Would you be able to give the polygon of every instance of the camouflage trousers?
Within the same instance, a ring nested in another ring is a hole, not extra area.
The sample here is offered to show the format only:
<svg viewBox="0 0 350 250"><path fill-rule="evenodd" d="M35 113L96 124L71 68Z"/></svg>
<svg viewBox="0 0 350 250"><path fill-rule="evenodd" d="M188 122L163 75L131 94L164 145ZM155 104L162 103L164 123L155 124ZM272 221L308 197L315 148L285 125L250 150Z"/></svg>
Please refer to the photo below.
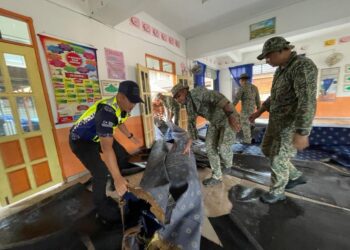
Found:
<svg viewBox="0 0 350 250"><path fill-rule="evenodd" d="M206 136L206 142L205 140L207 154L210 164L212 171L212 177L216 179L222 179L222 172L221 170L220 157L223 162L224 167L232 167L233 159L233 153L232 146L235 141L236 135L227 122L226 126L217 127L213 125L209 125Z"/></svg>
<svg viewBox="0 0 350 250"><path fill-rule="evenodd" d="M251 136L251 125L249 121L249 116L250 114L242 112L240 117L241 123L241 127L243 134L243 142L247 144L251 144L252 139Z"/></svg>
<svg viewBox="0 0 350 250"><path fill-rule="evenodd" d="M274 194L283 194L286 186L289 180L294 180L298 178L302 175L302 172L298 171L291 162L291 158L295 156L297 152L292 143L295 130L293 127L282 128L277 124L269 123L261 146L262 152L270 159L271 169L271 181L270 192Z"/></svg>

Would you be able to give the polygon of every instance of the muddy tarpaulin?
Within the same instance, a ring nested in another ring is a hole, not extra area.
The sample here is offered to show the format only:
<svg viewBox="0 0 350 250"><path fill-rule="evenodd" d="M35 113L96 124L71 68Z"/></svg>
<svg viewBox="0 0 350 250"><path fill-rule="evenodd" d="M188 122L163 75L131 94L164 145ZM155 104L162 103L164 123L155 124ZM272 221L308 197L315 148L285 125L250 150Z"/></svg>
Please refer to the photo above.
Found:
<svg viewBox="0 0 350 250"><path fill-rule="evenodd" d="M235 185L229 192L229 198L232 203L233 207L230 214L226 215L226 219L221 219L220 223L221 227L229 227L231 222L238 226L248 239L256 243L257 249L276 250L314 249L321 250L337 250L350 249L350 240L349 236L350 228L350 212L343 209L333 207L315 203L308 201L289 197L284 201L271 205L263 203L258 199L265 191L260 189L250 188L240 185ZM220 233L214 223L213 225L218 234Z"/></svg>
<svg viewBox="0 0 350 250"><path fill-rule="evenodd" d="M195 249L200 249L200 245L201 235L200 228L202 221L202 199L200 183L198 177L194 155L191 153L186 155L182 154L186 140L186 132L176 127L171 129L166 137L175 143L168 143L164 140L157 140L153 145L140 186L146 191L152 194L152 195L165 213L165 227L158 232L162 239L176 246L179 246L186 250Z"/></svg>
<svg viewBox="0 0 350 250"><path fill-rule="evenodd" d="M94 209L91 193L81 184L77 184L40 202L18 213L4 219L0 220L0 249L81 249L77 246L80 245L79 237L74 234L73 226L79 219L92 212Z"/></svg>
<svg viewBox="0 0 350 250"><path fill-rule="evenodd" d="M337 167L330 166L324 163L315 161L306 161L292 160L293 164L301 171L308 180L306 184L297 186L294 188L286 191L302 196L342 207L350 208L350 173ZM271 172L268 158L258 156L239 154L235 154L233 158L233 168L231 172L231 175L249 180L261 184L268 186L270 185L270 176ZM209 167L209 162L203 147L197 145L194 147L194 151L198 166L205 167Z"/></svg>

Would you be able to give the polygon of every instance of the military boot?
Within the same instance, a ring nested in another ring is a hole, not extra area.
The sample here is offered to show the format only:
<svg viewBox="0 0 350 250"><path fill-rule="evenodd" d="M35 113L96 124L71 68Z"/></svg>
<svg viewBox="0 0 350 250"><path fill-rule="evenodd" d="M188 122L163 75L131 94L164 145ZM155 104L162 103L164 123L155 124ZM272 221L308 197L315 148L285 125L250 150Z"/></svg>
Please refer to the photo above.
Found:
<svg viewBox="0 0 350 250"><path fill-rule="evenodd" d="M286 189L291 189L298 185L305 184L307 183L307 179L305 177L301 176L300 177L294 180L289 180L285 188Z"/></svg>
<svg viewBox="0 0 350 250"><path fill-rule="evenodd" d="M275 194L268 192L266 193L264 193L260 198L261 201L265 203L273 204L279 201L285 200L286 198L287 197L283 194Z"/></svg>
<svg viewBox="0 0 350 250"><path fill-rule="evenodd" d="M231 175L232 169L231 167L224 167L220 170L222 170L222 174L225 175Z"/></svg>
<svg viewBox="0 0 350 250"><path fill-rule="evenodd" d="M223 180L212 178L214 177L209 177L211 178L208 178L204 180L202 181L204 182L202 182L204 186L212 186L217 185L223 182L221 181Z"/></svg>

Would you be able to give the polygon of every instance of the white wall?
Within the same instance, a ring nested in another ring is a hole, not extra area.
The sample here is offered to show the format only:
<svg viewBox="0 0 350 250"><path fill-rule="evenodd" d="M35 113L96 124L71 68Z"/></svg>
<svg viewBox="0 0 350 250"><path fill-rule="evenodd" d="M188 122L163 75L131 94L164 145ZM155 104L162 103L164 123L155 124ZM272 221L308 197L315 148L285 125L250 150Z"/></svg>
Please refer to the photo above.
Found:
<svg viewBox="0 0 350 250"><path fill-rule="evenodd" d="M129 25L129 19L113 28L102 24L85 16L56 5L44 0L1 0L0 7L32 18L34 22L34 26L36 33L44 33L70 41L90 46L97 48L97 54L99 77L101 79L107 79L107 71L105 63L104 48L108 48L123 51L126 68L126 78L132 80L136 80L136 63L145 65L145 53L147 53L176 62L176 68L178 75L181 72L180 63L187 63L185 53L186 49L185 44L185 39L154 19L144 13L140 13L140 18L146 21L151 25L179 40L181 44L180 49L157 39L148 34ZM42 61L46 84L48 88L52 111L56 123L56 106L47 63L39 39L37 39L39 46L41 62ZM133 111L132 115L140 115L138 107ZM70 125L56 125L56 127L64 127Z"/></svg>
<svg viewBox="0 0 350 250"><path fill-rule="evenodd" d="M285 35L289 36L330 26L341 23L350 22L350 18L349 14L350 4L350 0L305 0L289 6L266 13L260 16L253 17L248 20L211 33L198 36L192 38L187 41L187 56L190 58L198 58L217 54L251 45L262 43L267 38L260 38L249 41L249 25L269 18L276 17L276 35Z"/></svg>

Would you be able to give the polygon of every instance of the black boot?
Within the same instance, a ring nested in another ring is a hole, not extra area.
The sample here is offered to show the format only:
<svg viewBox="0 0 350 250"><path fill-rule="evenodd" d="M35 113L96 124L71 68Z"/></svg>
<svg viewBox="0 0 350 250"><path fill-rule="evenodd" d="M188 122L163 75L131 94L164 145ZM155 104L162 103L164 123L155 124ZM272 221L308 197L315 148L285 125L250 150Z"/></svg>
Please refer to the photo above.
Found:
<svg viewBox="0 0 350 250"><path fill-rule="evenodd" d="M212 177L209 178L202 181L204 182L202 182L204 186L212 186L217 185L223 182L221 181L223 180L216 179Z"/></svg>
<svg viewBox="0 0 350 250"><path fill-rule="evenodd" d="M260 198L261 201L265 203L273 204L279 201L285 200L286 198L287 197L283 194L275 194L268 192L266 193L264 193Z"/></svg>
<svg viewBox="0 0 350 250"><path fill-rule="evenodd" d="M291 189L298 185L306 184L307 183L307 179L305 177L301 176L300 177L294 180L289 180L285 188L286 189Z"/></svg>
<svg viewBox="0 0 350 250"><path fill-rule="evenodd" d="M231 167L224 167L220 170L222 170L222 174L225 175L231 175L232 169Z"/></svg>

